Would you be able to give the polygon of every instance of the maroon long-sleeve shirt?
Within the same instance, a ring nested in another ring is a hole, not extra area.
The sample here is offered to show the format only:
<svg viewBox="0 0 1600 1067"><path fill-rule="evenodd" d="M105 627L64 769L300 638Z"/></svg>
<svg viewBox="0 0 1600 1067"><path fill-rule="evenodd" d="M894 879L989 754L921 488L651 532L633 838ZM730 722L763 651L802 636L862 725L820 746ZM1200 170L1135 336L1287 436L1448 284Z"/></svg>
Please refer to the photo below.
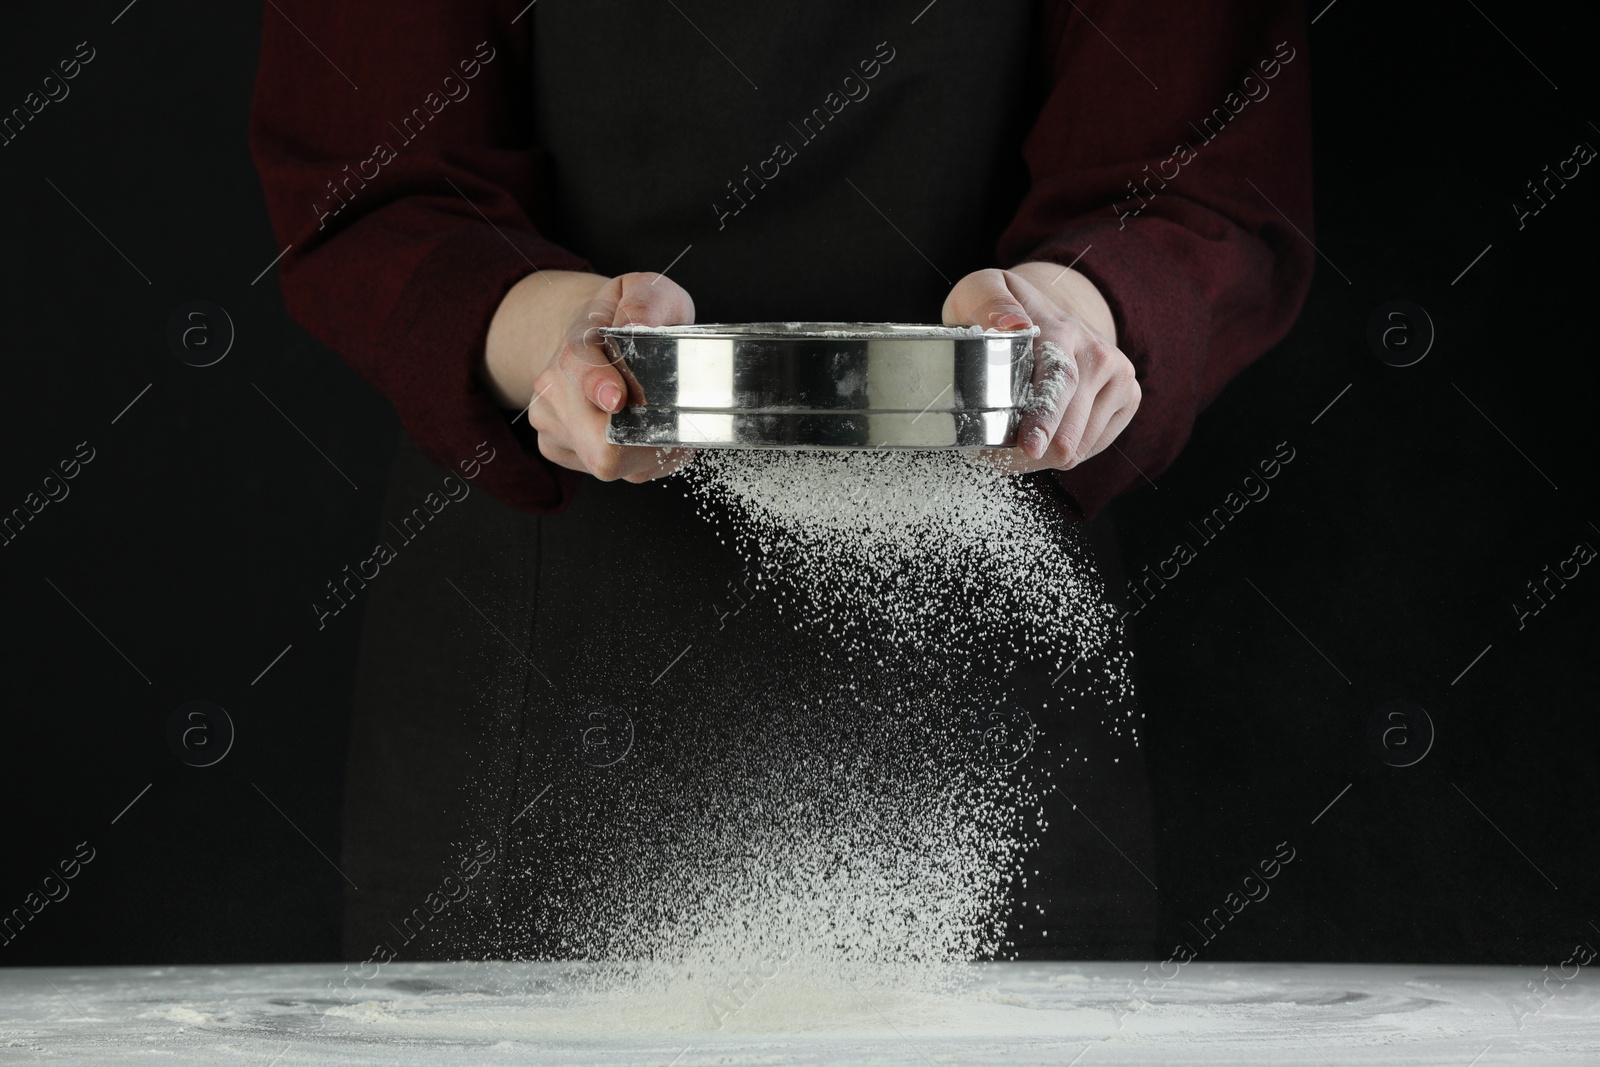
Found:
<svg viewBox="0 0 1600 1067"><path fill-rule="evenodd" d="M388 395L408 432L432 458L452 467L487 439L498 452L478 483L519 509L559 509L580 480L539 457L528 425L499 409L475 377L490 319L509 287L535 269L659 270L683 248L674 276L695 296L702 318L935 318L947 285L967 269L1041 259L1075 266L1104 293L1144 391L1140 411L1117 446L1062 477L1087 515L1172 462L1198 415L1228 380L1286 333L1312 275L1308 58L1301 5L1280 0L1232 0L1204 5L1052 0L1033 5L947 1L921 11L861 12L815 2L799 10L707 0L675 5L610 1L278 0L267 6L250 139L283 255L279 270L290 313ZM775 141L797 156L772 178Z"/></svg>

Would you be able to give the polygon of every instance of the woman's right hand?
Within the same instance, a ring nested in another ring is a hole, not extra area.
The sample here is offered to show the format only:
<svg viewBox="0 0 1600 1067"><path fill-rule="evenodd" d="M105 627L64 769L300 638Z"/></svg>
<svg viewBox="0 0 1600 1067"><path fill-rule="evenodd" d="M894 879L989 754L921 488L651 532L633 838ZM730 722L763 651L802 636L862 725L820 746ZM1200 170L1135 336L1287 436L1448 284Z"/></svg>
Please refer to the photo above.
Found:
<svg viewBox="0 0 1600 1067"><path fill-rule="evenodd" d="M638 483L673 472L688 458L688 451L610 444L605 438L608 416L627 404L627 385L601 342L599 327L627 325L663 326L693 323L695 305L686 290L661 274L631 273L612 278L573 272L548 271L525 278L506 295L490 327L485 366L489 381L503 402L527 403L530 423L538 432L540 452L553 462L607 481L621 479Z"/></svg>

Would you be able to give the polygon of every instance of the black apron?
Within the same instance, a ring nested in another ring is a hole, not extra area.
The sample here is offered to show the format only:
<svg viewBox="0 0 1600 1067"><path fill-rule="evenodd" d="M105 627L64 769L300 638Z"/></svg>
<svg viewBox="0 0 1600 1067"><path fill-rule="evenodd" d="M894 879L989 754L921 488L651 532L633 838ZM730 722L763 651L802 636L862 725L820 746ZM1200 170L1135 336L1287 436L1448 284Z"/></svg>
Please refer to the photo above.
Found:
<svg viewBox="0 0 1600 1067"><path fill-rule="evenodd" d="M369 590L356 692L344 825L344 866L352 880L343 942L352 960L572 953L558 935L564 916L528 914L591 890L582 846L627 804L628 777L678 761L692 774L705 736L740 693L766 694L769 705L810 684L820 639L778 614L774 597L755 597L730 620L729 585L746 586L746 564L697 513L678 480L642 486L587 481L563 515L522 515L475 491L406 545ZM954 279L992 263L996 241L1027 187L1020 146L1039 104L1043 77L1034 3L966 0L880 5L808 4L785 8L712 0L677 6L547 0L532 9L534 130L554 196L535 221L606 273L664 268L695 297L699 321L934 321ZM1044 806L1049 828L1016 911L1018 953L1088 958L1150 955L1155 913L1148 792L1141 750L1112 727L1133 709L1086 691L1069 712L1064 692L1077 678L1038 665L991 681L1040 722L1031 760L1056 769ZM385 508L397 524L446 474L402 440ZM1109 588L1122 589L1108 520L1089 527Z"/></svg>

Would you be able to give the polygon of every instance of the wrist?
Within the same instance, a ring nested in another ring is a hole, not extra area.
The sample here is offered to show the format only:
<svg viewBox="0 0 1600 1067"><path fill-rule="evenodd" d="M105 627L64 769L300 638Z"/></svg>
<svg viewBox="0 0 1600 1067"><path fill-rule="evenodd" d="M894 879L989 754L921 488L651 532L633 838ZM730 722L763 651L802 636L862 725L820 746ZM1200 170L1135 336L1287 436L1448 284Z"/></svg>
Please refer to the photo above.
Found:
<svg viewBox="0 0 1600 1067"><path fill-rule="evenodd" d="M534 381L557 355L569 331L610 279L590 272L547 270L528 275L511 287L497 308L488 329L478 376L501 406L517 409L526 408L534 396Z"/></svg>

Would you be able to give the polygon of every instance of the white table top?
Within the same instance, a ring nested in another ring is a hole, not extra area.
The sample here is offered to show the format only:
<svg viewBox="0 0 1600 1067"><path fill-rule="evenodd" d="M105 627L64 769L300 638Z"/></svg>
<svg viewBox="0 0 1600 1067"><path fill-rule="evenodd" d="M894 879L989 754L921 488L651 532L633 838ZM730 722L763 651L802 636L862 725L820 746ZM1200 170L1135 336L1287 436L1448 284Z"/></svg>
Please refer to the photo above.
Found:
<svg viewBox="0 0 1600 1067"><path fill-rule="evenodd" d="M0 970L0 1062L277 1064L557 1063L693 1067L712 1063L1031 1064L1173 1063L1398 1064L1600 1063L1600 976L1583 969L1563 985L1556 970L1414 965L1195 964L1163 983L1158 965L1118 964L1003 964L982 966L970 988L955 996L908 995L857 987L830 992L786 989L780 980L758 990L718 1028L704 998L601 1000L573 989L567 968L526 964L391 964L366 983L336 965L121 968L15 968ZM1549 977L1549 993L1541 1000L1524 983ZM1141 1005L1131 991L1148 974Z"/></svg>

